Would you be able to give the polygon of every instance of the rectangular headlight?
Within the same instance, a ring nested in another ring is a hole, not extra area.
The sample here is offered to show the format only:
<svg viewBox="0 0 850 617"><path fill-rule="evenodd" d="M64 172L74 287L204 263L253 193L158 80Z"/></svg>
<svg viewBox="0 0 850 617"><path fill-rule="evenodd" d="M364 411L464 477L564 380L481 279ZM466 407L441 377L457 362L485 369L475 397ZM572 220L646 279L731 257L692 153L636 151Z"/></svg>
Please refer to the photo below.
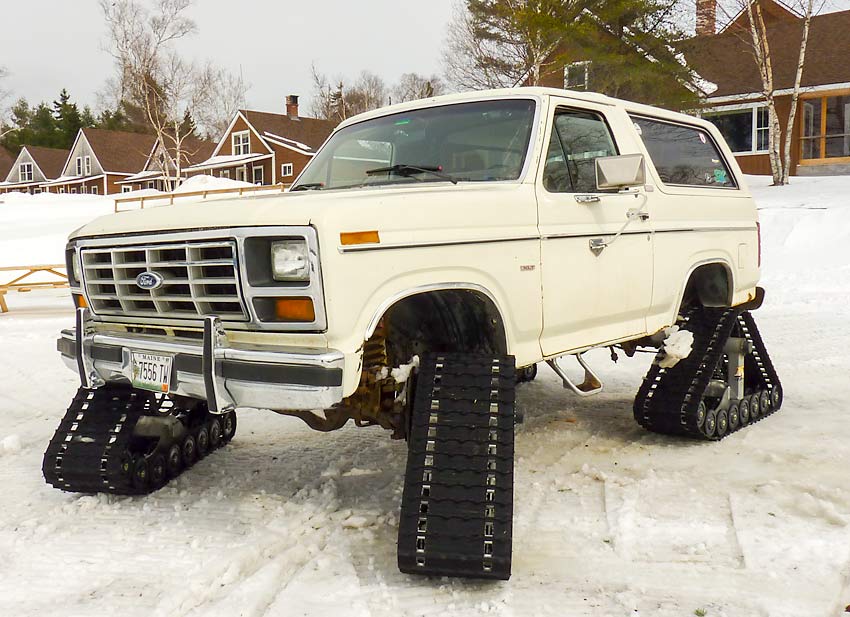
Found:
<svg viewBox="0 0 850 617"><path fill-rule="evenodd" d="M310 265L309 254L306 241L302 239L294 239L271 242L271 262L273 279L277 281L308 281L310 277Z"/></svg>

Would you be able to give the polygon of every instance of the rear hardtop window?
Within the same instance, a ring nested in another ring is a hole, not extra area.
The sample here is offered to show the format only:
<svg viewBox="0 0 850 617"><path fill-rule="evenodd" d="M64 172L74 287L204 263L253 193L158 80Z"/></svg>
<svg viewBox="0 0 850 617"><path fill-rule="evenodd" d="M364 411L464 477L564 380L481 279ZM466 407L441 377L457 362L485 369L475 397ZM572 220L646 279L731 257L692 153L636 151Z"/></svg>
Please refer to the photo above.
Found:
<svg viewBox="0 0 850 617"><path fill-rule="evenodd" d="M664 184L716 188L737 188L737 183L711 134L706 129L646 117L632 116L633 121L639 130L641 137L660 178Z"/></svg>

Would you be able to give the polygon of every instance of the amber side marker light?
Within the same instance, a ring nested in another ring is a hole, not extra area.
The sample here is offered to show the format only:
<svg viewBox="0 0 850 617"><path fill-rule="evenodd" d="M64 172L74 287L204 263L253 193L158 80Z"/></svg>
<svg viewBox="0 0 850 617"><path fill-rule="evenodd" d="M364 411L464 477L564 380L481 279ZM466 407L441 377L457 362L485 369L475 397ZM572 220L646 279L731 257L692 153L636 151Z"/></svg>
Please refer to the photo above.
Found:
<svg viewBox="0 0 850 617"><path fill-rule="evenodd" d="M380 243L379 233L376 229L371 231L351 232L344 232L340 233L340 239L341 245L374 244Z"/></svg>
<svg viewBox="0 0 850 617"><path fill-rule="evenodd" d="M76 308L88 308L88 306L84 296L81 294L72 294L74 302Z"/></svg>
<svg viewBox="0 0 850 617"><path fill-rule="evenodd" d="M275 300L275 318L280 321L299 322L311 322L315 321L315 312L312 299L305 297L292 297L288 298L279 298Z"/></svg>

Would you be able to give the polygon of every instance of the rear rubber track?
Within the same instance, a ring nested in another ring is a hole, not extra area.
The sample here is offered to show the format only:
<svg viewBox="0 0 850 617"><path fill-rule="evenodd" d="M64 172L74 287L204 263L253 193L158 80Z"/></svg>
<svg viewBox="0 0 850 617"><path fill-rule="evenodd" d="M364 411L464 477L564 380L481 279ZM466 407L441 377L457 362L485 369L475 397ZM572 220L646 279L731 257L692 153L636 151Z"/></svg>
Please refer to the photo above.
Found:
<svg viewBox="0 0 850 617"><path fill-rule="evenodd" d="M515 402L516 372L513 356L444 353L421 356L412 408L411 431L399 527L398 564L401 571L414 574L500 579L509 579L511 571Z"/></svg>
<svg viewBox="0 0 850 617"><path fill-rule="evenodd" d="M694 308L683 316L681 327L695 334L691 353L672 368L664 369L655 361L644 378L634 402L633 409L635 420L646 429L657 433L681 435L702 440L718 440L779 410L782 403L782 387L751 313L734 308ZM724 361L724 345L731 336L746 338L753 351L745 356L745 399L731 401L722 408L717 405L718 401L704 398L707 386ZM747 418L741 412L735 423L729 420L733 408L742 412L745 406L748 411ZM751 415L748 410L752 407L757 412Z"/></svg>

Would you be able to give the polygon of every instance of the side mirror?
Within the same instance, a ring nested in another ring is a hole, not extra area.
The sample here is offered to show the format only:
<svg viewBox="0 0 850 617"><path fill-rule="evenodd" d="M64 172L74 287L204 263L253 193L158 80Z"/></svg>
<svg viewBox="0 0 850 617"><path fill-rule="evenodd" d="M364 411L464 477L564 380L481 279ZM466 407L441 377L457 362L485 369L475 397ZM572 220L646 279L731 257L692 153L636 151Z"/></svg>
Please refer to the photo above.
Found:
<svg viewBox="0 0 850 617"><path fill-rule="evenodd" d="M598 190L609 189L620 189L644 185L646 179L644 158L642 154L629 154L616 156L600 157L595 159L596 182Z"/></svg>

